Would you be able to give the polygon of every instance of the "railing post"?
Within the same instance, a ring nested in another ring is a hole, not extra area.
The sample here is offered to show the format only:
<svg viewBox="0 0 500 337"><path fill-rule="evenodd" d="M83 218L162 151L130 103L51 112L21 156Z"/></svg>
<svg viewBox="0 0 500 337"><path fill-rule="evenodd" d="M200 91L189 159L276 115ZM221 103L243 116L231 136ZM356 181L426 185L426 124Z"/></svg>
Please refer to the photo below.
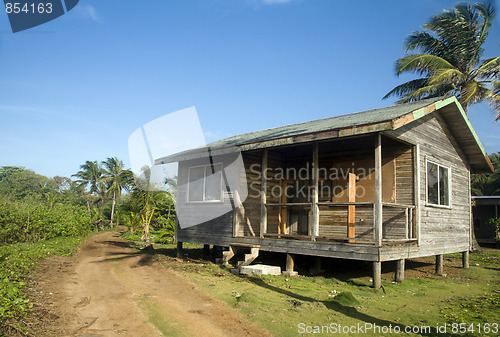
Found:
<svg viewBox="0 0 500 337"><path fill-rule="evenodd" d="M260 226L260 236L262 239L267 231L267 212L266 203L267 199L266 195L267 183L266 172L267 174L268 156L268 150L264 148L263 152L262 163L261 187L261 203Z"/></svg>
<svg viewBox="0 0 500 337"><path fill-rule="evenodd" d="M311 236L311 240L315 241L319 233L319 217L318 194L318 189L319 185L318 181L319 167L318 169L319 161L318 144L319 143L315 142L313 148L313 186L314 186L313 190L311 210L312 210L312 222L311 220L312 227Z"/></svg>
<svg viewBox="0 0 500 337"><path fill-rule="evenodd" d="M414 148L414 199L415 211L414 222L412 225L412 238L417 238L417 242L420 243L420 178L421 180L420 173L420 147L418 143Z"/></svg>
<svg viewBox="0 0 500 337"><path fill-rule="evenodd" d="M378 248L382 246L382 227L383 223L382 194L382 152L381 135L380 133L376 135L375 154L375 193L374 216L374 236L375 244Z"/></svg>

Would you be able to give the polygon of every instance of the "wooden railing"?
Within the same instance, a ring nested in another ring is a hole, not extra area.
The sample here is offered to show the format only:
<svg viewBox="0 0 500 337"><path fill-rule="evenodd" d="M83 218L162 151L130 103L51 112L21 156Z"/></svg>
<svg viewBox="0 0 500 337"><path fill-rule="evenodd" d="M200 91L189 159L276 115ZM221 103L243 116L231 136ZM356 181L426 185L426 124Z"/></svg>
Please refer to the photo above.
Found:
<svg viewBox="0 0 500 337"><path fill-rule="evenodd" d="M267 230L263 236L269 237L295 239L300 240L333 241L353 243L375 244L374 231L374 202L318 202L320 218L322 221L321 212L321 208L327 207L331 208L346 207L346 213L345 230L344 235L337 235L325 234L325 232L319 231L317 236L312 236L311 224L309 220L307 233L289 233L290 229L287 217L287 211L292 208L297 208L310 213L313 203L265 203L266 209L277 207L278 224L276 229L276 221L268 222ZM416 241L417 235L415 216L416 207L412 205L383 202L383 209L390 208L397 209L401 209L401 212L391 214L391 212L382 212L384 229L382 240L384 244L394 244L400 242L409 242ZM356 221L356 211L359 211L359 207L370 208L370 216L368 220L364 219ZM272 215L276 217L276 212L266 212L266 216ZM363 231L364 235L358 231Z"/></svg>

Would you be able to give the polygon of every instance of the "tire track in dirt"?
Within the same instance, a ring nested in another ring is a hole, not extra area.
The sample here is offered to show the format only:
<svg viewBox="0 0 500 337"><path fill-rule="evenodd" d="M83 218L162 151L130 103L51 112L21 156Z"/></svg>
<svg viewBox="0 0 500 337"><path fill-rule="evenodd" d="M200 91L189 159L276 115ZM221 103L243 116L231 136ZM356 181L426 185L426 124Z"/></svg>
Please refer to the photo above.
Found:
<svg viewBox="0 0 500 337"><path fill-rule="evenodd" d="M271 336L268 332L258 328L248 321L236 310L204 293L177 273L158 264L153 263L153 256L148 254L139 254L120 238L117 231L97 234L88 239L71 259L71 263L66 262L63 268L49 262L40 276L40 289L44 296L52 317L59 317L44 326L43 331L38 332L36 336L75 336L79 337L136 336L159 336L170 335L169 330L174 334L182 336ZM161 330L148 321L152 314L163 323Z"/></svg>

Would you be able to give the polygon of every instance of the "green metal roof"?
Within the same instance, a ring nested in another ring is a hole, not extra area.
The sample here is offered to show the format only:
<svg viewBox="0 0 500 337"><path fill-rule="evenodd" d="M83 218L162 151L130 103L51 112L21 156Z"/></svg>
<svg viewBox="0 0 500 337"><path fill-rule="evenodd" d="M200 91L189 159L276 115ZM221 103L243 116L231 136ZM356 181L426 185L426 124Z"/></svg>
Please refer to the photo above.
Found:
<svg viewBox="0 0 500 337"><path fill-rule="evenodd" d="M208 144L212 150L231 146L240 146L245 144L264 141L274 139L290 137L306 134L338 129L341 129L370 124L374 124L395 119L444 99L440 97L411 103L397 105L360 112L311 121L258 131L234 136Z"/></svg>
<svg viewBox="0 0 500 337"><path fill-rule="evenodd" d="M263 148L304 142L305 136L326 133L322 139L329 138L336 138L358 134L362 134L392 130L420 118L433 111L447 107L446 114L449 118L460 121L459 129L454 134L459 143L463 142L469 144L473 143L466 154L469 158L473 158L471 164L479 171L492 170L492 166L483 147L462 108L455 96L432 98L414 102L332 117L237 135L211 143L206 146L163 157L156 160L156 164L180 161L197 158L196 154L206 154L208 150L214 155L243 150L249 150L255 148ZM339 134L329 136L328 132L335 132ZM304 138L298 141L300 137Z"/></svg>

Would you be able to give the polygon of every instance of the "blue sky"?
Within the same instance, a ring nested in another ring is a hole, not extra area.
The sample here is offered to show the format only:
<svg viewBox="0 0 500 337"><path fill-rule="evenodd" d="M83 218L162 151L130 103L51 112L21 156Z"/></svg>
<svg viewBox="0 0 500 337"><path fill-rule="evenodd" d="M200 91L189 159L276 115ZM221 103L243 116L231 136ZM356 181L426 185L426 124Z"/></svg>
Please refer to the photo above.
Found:
<svg viewBox="0 0 500 337"><path fill-rule="evenodd" d="M246 132L392 105L396 99L380 100L391 89L412 76L395 77L393 70L395 60L403 55L403 40L434 14L455 5L457 1L433 0L335 1L329 0L208 0L159 1L82 0L74 9L56 20L26 31L12 34L6 13L0 15L0 165L23 166L48 176L75 174L86 160L102 160L115 155L129 165L127 141L131 133L143 124L168 113L196 105L207 142ZM500 126L486 104L473 106L469 111L469 117L488 153L500 151ZM485 57L500 56L500 13L487 40Z"/></svg>

